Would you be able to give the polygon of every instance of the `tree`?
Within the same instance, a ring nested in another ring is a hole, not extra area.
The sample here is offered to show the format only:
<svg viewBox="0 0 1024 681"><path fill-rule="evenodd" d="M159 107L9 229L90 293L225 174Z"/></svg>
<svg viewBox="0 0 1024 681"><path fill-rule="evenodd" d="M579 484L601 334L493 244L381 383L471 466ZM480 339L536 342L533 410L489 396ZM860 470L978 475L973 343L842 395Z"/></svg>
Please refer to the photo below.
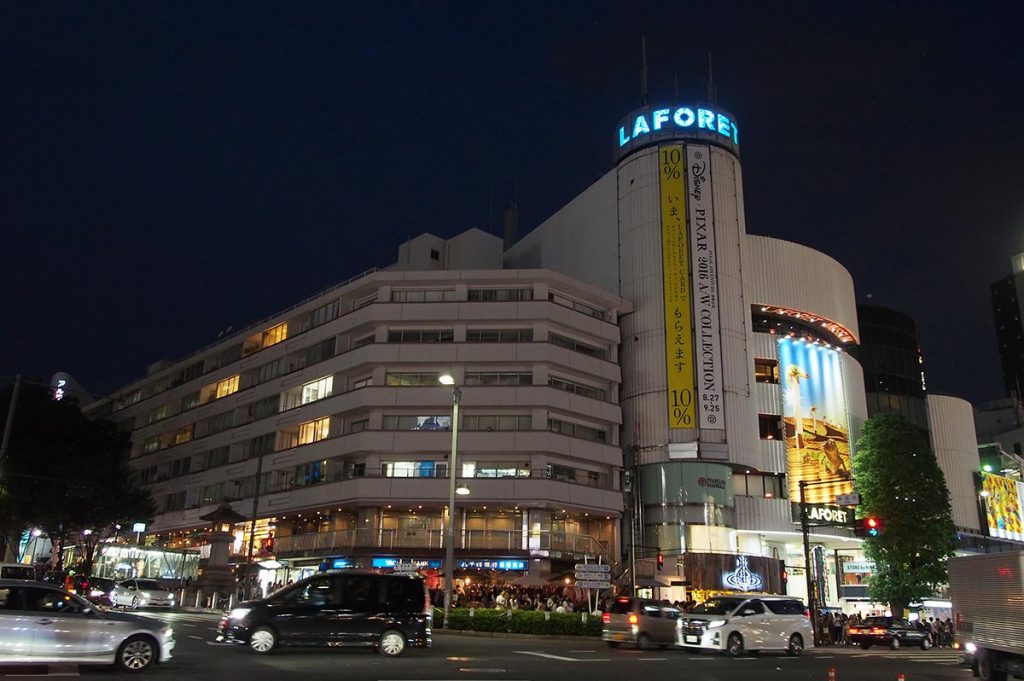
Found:
<svg viewBox="0 0 1024 681"><path fill-rule="evenodd" d="M149 493L139 485L128 465L128 437L109 421L88 419L72 398L54 401L48 389L39 384L25 383L21 387L12 425L10 442L0 481L0 529L10 542L27 529L36 526L48 534L58 554L62 555L67 539L81 536L84 540L83 570L89 571L98 556L98 548L116 524L129 525L134 522L150 522L156 510ZM6 414L10 398L9 393L0 400L0 414Z"/></svg>
<svg viewBox="0 0 1024 681"><path fill-rule="evenodd" d="M945 478L925 438L917 428L899 414L880 414L866 421L857 443L853 460L854 483L861 499L858 515L883 517L886 526L880 536L866 539L864 545L865 555L876 563L876 571L869 582L869 595L873 601L889 603L894 616L900 616L909 605L930 596L947 581L946 561L956 547L956 537Z"/></svg>

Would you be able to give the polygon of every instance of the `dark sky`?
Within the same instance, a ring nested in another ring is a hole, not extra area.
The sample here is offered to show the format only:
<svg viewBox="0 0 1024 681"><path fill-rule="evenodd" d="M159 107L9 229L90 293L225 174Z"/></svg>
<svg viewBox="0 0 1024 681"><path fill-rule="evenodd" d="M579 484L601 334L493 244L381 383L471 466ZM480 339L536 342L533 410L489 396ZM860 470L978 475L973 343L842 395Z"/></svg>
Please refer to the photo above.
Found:
<svg viewBox="0 0 1024 681"><path fill-rule="evenodd" d="M239 328L363 270L393 262L399 241L425 231L448 237L471 227L495 228L517 178L522 230L532 228L610 168L615 124L639 103L640 40L646 33L652 100L673 101L677 76L681 102L705 98L707 51L712 50L719 104L735 114L741 134L748 231L801 242L836 257L853 273L858 295L915 315L933 389L981 401L1002 394L987 286L1008 271L1010 255L1024 249L1024 5L1015 2L613 3L559 1L529 3L7 2L0 11L0 197L1 377L19 372L45 377L64 369L101 394L144 374L146 365L162 357L176 358L209 343L228 325Z"/></svg>

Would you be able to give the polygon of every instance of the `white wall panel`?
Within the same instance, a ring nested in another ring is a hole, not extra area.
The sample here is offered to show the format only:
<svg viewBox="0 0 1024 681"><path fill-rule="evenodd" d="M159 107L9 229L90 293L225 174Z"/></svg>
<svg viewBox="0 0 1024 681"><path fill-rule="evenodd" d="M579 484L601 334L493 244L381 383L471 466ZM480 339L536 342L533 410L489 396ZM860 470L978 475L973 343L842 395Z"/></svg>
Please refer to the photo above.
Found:
<svg viewBox="0 0 1024 681"><path fill-rule="evenodd" d="M745 276L749 284L750 303L756 305L774 305L798 310L826 318L840 324L859 338L853 280L848 271L836 260L818 251L795 243L762 236L747 235Z"/></svg>
<svg viewBox="0 0 1024 681"><path fill-rule="evenodd" d="M938 395L928 395L926 399L933 450L945 477L950 496L954 525L979 530L978 506L973 477L979 466L978 448L975 436L975 425L972 407L966 400L950 396Z"/></svg>
<svg viewBox="0 0 1024 681"><path fill-rule="evenodd" d="M760 531L794 531L794 524L792 520L791 502L787 499L772 499L735 495L736 527L746 530Z"/></svg>

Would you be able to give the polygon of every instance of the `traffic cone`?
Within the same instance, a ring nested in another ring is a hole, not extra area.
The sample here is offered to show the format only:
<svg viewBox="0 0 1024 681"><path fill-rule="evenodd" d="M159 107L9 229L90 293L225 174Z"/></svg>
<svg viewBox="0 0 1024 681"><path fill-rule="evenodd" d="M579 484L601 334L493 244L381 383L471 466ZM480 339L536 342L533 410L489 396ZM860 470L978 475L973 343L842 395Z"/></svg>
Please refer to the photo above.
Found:
<svg viewBox="0 0 1024 681"><path fill-rule="evenodd" d="M834 666L828 666L828 681L836 681L836 670Z"/></svg>

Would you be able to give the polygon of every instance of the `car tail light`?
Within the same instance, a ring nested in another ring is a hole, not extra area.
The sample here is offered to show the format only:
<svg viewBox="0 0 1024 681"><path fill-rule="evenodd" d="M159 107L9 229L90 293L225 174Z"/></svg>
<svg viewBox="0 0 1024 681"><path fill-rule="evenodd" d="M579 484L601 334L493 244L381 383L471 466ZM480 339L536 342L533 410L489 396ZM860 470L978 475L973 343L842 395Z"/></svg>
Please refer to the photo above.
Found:
<svg viewBox="0 0 1024 681"><path fill-rule="evenodd" d="M606 612L602 614L602 622L605 623L609 623L610 621L610 613Z"/></svg>
<svg viewBox="0 0 1024 681"><path fill-rule="evenodd" d="M851 627L849 630L850 635L851 634L858 634L860 633L860 629Z"/></svg>
<svg viewBox="0 0 1024 681"><path fill-rule="evenodd" d="M805 609L805 613L804 611L805 617L807 617L809 620L811 617L811 612L809 609Z"/></svg>
<svg viewBox="0 0 1024 681"><path fill-rule="evenodd" d="M872 634L882 634L886 633L886 630L881 628L872 628L869 633Z"/></svg>
<svg viewBox="0 0 1024 681"><path fill-rule="evenodd" d="M628 617L628 622L630 625L634 625L638 624L638 615L634 614L630 614Z"/></svg>

